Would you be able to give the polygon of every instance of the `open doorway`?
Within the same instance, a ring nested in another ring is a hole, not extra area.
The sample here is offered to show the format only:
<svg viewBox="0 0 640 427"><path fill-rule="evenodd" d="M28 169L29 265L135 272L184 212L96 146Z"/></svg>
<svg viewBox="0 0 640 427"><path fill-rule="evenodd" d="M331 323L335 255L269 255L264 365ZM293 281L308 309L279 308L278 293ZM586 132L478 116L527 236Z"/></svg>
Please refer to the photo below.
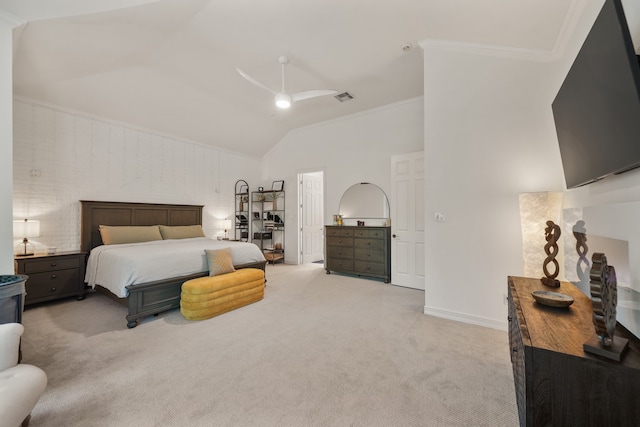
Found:
<svg viewBox="0 0 640 427"><path fill-rule="evenodd" d="M300 256L299 263L322 263L324 259L324 172L322 171L299 173L300 192L300 210L299 214L300 222L299 242L300 246Z"/></svg>

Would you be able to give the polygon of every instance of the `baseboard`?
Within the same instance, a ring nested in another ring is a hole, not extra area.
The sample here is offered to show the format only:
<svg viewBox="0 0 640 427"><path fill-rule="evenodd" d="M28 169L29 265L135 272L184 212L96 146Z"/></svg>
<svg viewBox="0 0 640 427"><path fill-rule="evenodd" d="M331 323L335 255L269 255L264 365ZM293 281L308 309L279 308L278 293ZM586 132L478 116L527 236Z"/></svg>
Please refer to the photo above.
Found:
<svg viewBox="0 0 640 427"><path fill-rule="evenodd" d="M427 306L424 306L424 314L431 315L437 317L485 327L505 331L507 331L508 327L507 321L498 321L491 319L445 310Z"/></svg>

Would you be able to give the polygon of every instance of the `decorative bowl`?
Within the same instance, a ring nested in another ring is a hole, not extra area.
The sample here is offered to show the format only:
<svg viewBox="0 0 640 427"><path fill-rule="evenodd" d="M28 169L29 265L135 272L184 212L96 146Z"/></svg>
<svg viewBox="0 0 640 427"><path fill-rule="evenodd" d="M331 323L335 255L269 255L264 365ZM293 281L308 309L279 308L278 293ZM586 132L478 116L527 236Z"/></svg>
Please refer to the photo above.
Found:
<svg viewBox="0 0 640 427"><path fill-rule="evenodd" d="M540 291L531 292L534 298L538 303L548 306L555 307L567 307L571 305L574 301L573 297L565 294L555 292L538 290Z"/></svg>

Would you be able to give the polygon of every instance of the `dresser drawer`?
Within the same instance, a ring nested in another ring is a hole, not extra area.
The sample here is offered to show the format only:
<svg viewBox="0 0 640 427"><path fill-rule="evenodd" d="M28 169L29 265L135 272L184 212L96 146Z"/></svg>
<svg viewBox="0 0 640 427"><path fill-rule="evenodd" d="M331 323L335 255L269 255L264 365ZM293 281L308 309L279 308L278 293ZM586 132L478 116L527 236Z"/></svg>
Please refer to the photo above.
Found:
<svg viewBox="0 0 640 427"><path fill-rule="evenodd" d="M385 246L385 241L380 239L354 239L354 246L357 248L367 248L372 249L383 250Z"/></svg>
<svg viewBox="0 0 640 427"><path fill-rule="evenodd" d="M367 230L367 237L370 238L379 239L383 239L385 238L387 234L387 230L385 229L371 229Z"/></svg>
<svg viewBox="0 0 640 427"><path fill-rule="evenodd" d="M24 274L30 275L34 273L77 268L81 267L81 258L76 256L76 257L63 257L50 258L39 260L31 260L24 264Z"/></svg>
<svg viewBox="0 0 640 427"><path fill-rule="evenodd" d="M527 394L526 390L525 351L524 345L522 337L523 332L520 325L518 314L514 300L513 291L512 287L508 285L508 333L510 353L514 378L516 401L518 409L520 426L526 426L526 410Z"/></svg>
<svg viewBox="0 0 640 427"><path fill-rule="evenodd" d="M362 238L383 239L386 234L385 230L374 228L363 227L359 227L354 230L354 237Z"/></svg>
<svg viewBox="0 0 640 427"><path fill-rule="evenodd" d="M363 238L365 238L369 237L369 232L363 227L359 227L361 228L358 228L353 231L354 235L354 237Z"/></svg>
<svg viewBox="0 0 640 427"><path fill-rule="evenodd" d="M79 293L79 269L75 269L59 270L49 272L30 274L26 284L27 299L32 300L47 297L53 297Z"/></svg>
<svg viewBox="0 0 640 427"><path fill-rule="evenodd" d="M348 228L336 227L327 227L326 229L326 233L327 237L352 237L353 233L352 229Z"/></svg>
<svg viewBox="0 0 640 427"><path fill-rule="evenodd" d="M352 238L336 237L328 237L327 240L327 246L334 246L353 247L354 245L354 239Z"/></svg>
<svg viewBox="0 0 640 427"><path fill-rule="evenodd" d="M379 263L383 264L385 260L384 251L382 250L375 250L363 248L354 248L354 258L357 260L362 260L370 262Z"/></svg>
<svg viewBox="0 0 640 427"><path fill-rule="evenodd" d="M356 260L354 263L354 271L357 273L369 274L380 275L385 275L385 267L384 263L379 263Z"/></svg>
<svg viewBox="0 0 640 427"><path fill-rule="evenodd" d="M327 255L326 253L327 258L352 259L354 255L354 251L352 247L332 246L327 246Z"/></svg>
<svg viewBox="0 0 640 427"><path fill-rule="evenodd" d="M354 271L354 261L351 259L327 259L327 270L331 270L345 272Z"/></svg>

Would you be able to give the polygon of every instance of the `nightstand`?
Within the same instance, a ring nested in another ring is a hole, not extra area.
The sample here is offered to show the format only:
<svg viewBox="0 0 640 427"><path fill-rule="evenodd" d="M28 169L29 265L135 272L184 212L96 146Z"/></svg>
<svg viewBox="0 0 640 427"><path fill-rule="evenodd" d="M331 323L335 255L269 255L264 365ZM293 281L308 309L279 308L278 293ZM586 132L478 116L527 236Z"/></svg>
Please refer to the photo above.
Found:
<svg viewBox="0 0 640 427"><path fill-rule="evenodd" d="M85 299L85 286L84 281L86 256L86 252L62 252L55 254L38 254L31 256L15 257L16 274L24 274L29 277L26 283L26 294L25 305L37 303L72 296L76 296L78 300Z"/></svg>

